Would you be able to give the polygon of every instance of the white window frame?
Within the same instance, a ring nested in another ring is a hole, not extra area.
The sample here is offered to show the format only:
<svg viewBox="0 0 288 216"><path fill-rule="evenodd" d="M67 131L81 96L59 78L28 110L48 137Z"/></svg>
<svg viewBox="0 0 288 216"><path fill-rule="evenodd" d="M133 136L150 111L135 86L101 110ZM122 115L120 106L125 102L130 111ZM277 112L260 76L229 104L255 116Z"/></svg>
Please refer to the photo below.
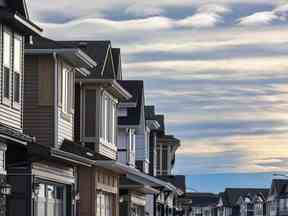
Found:
<svg viewBox="0 0 288 216"><path fill-rule="evenodd" d="M2 67L3 69L3 73L2 78L3 76L2 85L2 89L3 95L2 100L3 104L8 105L10 105L11 101L11 81L12 77L11 58L12 38L12 33L5 29L3 31L3 63ZM5 68L9 69L9 75L8 88L8 97L5 96L5 91L7 91L6 88L5 90L7 80L5 80ZM6 41L5 37L9 37L6 39L10 41ZM8 51L8 55L7 53Z"/></svg>
<svg viewBox="0 0 288 216"><path fill-rule="evenodd" d="M73 114L74 112L74 98L75 94L74 79L74 72L72 68L64 62L63 61L62 68L62 72L61 70L62 76L62 90L61 88L62 94L62 113L63 113L66 120L70 120L70 114Z"/></svg>
<svg viewBox="0 0 288 216"><path fill-rule="evenodd" d="M13 70L14 71L13 76L13 107L19 109L21 108L22 94L22 81L21 83L22 77L22 40L20 36L18 35L14 35L14 46L13 53L14 57ZM16 84L15 86L16 80L16 73L19 77L19 90L18 88L19 94L19 101L16 101L15 94L16 96ZM19 49L17 53L16 45L19 41ZM16 60L18 55L19 61L17 64Z"/></svg>

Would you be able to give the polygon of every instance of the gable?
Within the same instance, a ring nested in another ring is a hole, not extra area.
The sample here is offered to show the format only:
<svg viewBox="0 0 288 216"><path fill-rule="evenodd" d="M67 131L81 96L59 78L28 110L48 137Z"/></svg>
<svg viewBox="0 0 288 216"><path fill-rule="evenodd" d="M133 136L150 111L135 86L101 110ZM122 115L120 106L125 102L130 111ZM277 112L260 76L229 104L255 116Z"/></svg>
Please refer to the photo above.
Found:
<svg viewBox="0 0 288 216"><path fill-rule="evenodd" d="M111 50L111 46L108 50L105 61L104 66L102 73L103 78L112 79L116 79L115 72L115 68L113 62L113 58Z"/></svg>

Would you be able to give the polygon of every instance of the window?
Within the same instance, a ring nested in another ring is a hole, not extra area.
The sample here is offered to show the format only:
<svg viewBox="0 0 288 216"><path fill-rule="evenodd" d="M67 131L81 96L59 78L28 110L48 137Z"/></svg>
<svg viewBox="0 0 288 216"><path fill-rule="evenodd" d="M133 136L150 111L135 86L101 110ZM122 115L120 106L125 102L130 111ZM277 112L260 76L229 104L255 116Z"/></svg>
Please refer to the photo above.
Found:
<svg viewBox="0 0 288 216"><path fill-rule="evenodd" d="M3 93L4 99L9 100L10 98L10 88L11 86L10 81L11 77L10 73L11 69L11 36L8 32L4 31L3 36L3 58L4 75L3 76Z"/></svg>
<svg viewBox="0 0 288 216"><path fill-rule="evenodd" d="M21 65L21 40L18 38L14 38L14 95L14 102L19 104L20 102L20 95L21 89L20 83Z"/></svg>
<svg viewBox="0 0 288 216"><path fill-rule="evenodd" d="M37 198L36 196L35 205L35 216L66 216L66 207L67 207L72 204L64 203L66 202L65 198L66 188L64 185L57 185L50 183L40 183L39 192Z"/></svg>
<svg viewBox="0 0 288 216"><path fill-rule="evenodd" d="M113 200L113 194L111 194L103 192L97 191L96 202L96 210L97 216L112 216L113 214L113 205L114 207Z"/></svg>
<svg viewBox="0 0 288 216"><path fill-rule="evenodd" d="M0 174L4 172L5 172L5 150L1 148L0 149Z"/></svg>
<svg viewBox="0 0 288 216"><path fill-rule="evenodd" d="M74 111L74 95L75 97L74 88L74 73L68 65L63 64L62 73L62 111L66 114L73 113Z"/></svg>
<svg viewBox="0 0 288 216"><path fill-rule="evenodd" d="M116 111L116 104L108 94L104 93L103 92L102 99L102 111L103 115L102 120L103 121L102 124L103 131L102 132L102 138L106 144L109 143L115 145L116 141L116 116L117 118Z"/></svg>

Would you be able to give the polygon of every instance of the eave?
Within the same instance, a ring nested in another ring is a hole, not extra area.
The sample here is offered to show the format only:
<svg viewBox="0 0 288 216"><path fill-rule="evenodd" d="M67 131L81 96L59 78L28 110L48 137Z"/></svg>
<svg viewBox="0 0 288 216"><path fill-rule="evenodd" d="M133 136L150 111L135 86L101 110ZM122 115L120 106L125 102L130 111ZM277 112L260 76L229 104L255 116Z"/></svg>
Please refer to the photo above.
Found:
<svg viewBox="0 0 288 216"><path fill-rule="evenodd" d="M41 34L42 30L40 27L30 21L18 14L14 12L8 11L7 9L3 8L1 9L0 10L0 20L12 27L16 29L16 30L24 35L39 34Z"/></svg>
<svg viewBox="0 0 288 216"><path fill-rule="evenodd" d="M68 61L77 68L78 72L86 76L90 74L89 70L97 65L97 63L85 53L81 50L77 48L66 48L52 49L46 48L48 49L25 49L25 54L28 55L48 55L57 54L61 56Z"/></svg>
<svg viewBox="0 0 288 216"><path fill-rule="evenodd" d="M83 78L85 79L77 79L76 82L83 84L96 84L100 85L104 88L114 96L121 100L128 100L133 97L132 96L129 92L124 89L116 80L112 79L87 79Z"/></svg>

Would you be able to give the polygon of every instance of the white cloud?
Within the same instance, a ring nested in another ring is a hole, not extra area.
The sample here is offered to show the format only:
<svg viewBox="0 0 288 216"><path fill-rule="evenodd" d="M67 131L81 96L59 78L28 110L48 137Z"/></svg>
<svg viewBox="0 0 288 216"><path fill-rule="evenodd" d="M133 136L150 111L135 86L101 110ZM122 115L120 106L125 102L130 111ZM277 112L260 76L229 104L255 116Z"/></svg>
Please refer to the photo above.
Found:
<svg viewBox="0 0 288 216"><path fill-rule="evenodd" d="M239 21L239 25L246 26L250 26L265 25L270 24L274 21L283 21L287 20L288 16L288 4L284 4L277 7L273 10L272 11L268 11L258 12L248 16L240 18L238 21Z"/></svg>
<svg viewBox="0 0 288 216"><path fill-rule="evenodd" d="M146 17L147 16L153 16L158 15L156 16L163 14L165 10L159 7L148 5L144 5L137 3L132 5L127 8L126 7L125 13L129 15L138 16Z"/></svg>

